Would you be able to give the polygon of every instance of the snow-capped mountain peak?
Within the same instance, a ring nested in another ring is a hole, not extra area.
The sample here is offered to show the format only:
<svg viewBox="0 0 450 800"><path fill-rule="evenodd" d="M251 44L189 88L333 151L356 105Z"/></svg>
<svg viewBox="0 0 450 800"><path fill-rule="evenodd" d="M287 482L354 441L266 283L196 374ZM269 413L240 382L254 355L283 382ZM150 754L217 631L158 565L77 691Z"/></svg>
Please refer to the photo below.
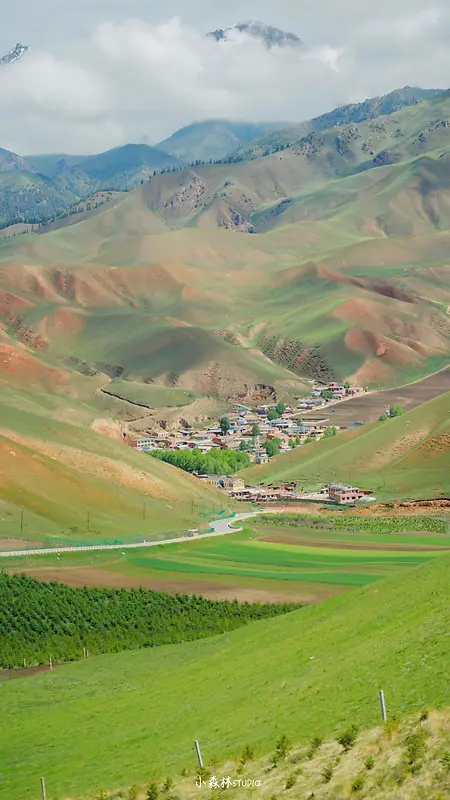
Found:
<svg viewBox="0 0 450 800"><path fill-rule="evenodd" d="M10 50L7 54L0 58L0 65L9 64L21 58L30 48L21 44L22 43L17 43L15 47Z"/></svg>
<svg viewBox="0 0 450 800"><path fill-rule="evenodd" d="M258 21L247 21L225 29L219 29L208 34L209 37L215 38L218 42L227 40L232 33L244 33L253 37L258 38L264 42L267 47L297 47L303 45L302 41L296 34L282 30Z"/></svg>

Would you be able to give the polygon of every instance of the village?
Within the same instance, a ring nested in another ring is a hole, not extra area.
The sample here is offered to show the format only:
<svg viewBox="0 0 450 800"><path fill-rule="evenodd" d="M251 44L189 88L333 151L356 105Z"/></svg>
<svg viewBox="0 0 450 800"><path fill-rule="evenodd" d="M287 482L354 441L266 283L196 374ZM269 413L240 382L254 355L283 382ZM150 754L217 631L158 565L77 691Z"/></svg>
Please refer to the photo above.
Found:
<svg viewBox="0 0 450 800"><path fill-rule="evenodd" d="M250 463L266 464L273 456L289 452L296 448L338 434L339 428L330 423L330 417L326 415L328 407L349 397L360 395L366 391L363 387L333 382L321 388L314 381L310 396L298 398L296 407L286 406L284 402L259 404L253 408L237 405L232 407L228 414L220 419L216 424L200 430L185 428L173 431L159 430L144 436L128 440L130 446L145 452L194 450L204 455L216 450L246 453ZM241 501L257 503L280 503L304 500L336 503L340 504L373 499L371 491L341 484L334 484L312 494L297 491L295 486L268 487L248 487L241 478L228 475L195 473L199 479L227 492L229 496ZM318 414L305 419L300 416L306 412Z"/></svg>
<svg viewBox="0 0 450 800"><path fill-rule="evenodd" d="M309 397L298 399L296 407L286 406L284 402L260 404L253 408L236 405L213 426L197 430L190 428L169 431L161 429L144 436L129 439L127 444L141 451L150 452L156 450L182 450L195 449L205 454L215 449L232 450L248 453L251 462L260 464L267 463L270 457L287 452L312 441L318 441L324 437L337 435L339 428L331 424L329 416L322 416L329 406L348 397L353 397L366 392L364 388L333 382L322 388L312 381L315 388L311 390ZM301 413L314 411L321 414L314 417L309 416L307 420L301 419Z"/></svg>

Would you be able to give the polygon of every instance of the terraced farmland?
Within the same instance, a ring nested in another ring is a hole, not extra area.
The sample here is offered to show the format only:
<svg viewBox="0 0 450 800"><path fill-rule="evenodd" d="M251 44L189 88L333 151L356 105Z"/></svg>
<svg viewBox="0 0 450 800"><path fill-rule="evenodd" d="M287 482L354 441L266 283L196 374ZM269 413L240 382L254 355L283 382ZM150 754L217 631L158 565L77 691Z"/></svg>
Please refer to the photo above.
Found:
<svg viewBox="0 0 450 800"><path fill-rule="evenodd" d="M74 586L95 585L129 588L143 586L172 593L196 593L212 598L258 601L293 601L311 603L333 596L352 587L363 586L439 556L450 547L450 537L447 533L447 524L435 519L404 518L400 524L398 519L320 518L305 518L298 522L287 516L263 519L252 527L236 534L156 548L102 553L76 553L11 560L8 566L16 571L25 571L37 579L62 581Z"/></svg>

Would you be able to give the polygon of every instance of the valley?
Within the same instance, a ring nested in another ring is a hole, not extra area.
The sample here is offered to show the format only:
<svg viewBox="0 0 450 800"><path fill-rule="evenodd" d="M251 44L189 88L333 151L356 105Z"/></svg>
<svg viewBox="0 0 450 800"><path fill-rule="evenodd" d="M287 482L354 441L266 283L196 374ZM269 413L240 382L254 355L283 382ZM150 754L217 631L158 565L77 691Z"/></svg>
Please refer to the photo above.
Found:
<svg viewBox="0 0 450 800"><path fill-rule="evenodd" d="M132 143L87 156L70 153L23 155L0 149L0 714L0 793L10 800L38 796L40 781L43 800L215 800L225 788L232 800L242 796L242 786L221 785L222 776L260 781L250 789L261 799L445 800L450 791L448 667L450 402L450 92L406 87L294 124L213 119L193 122L154 145ZM254 21L218 29L201 40L219 60L224 47L263 47L271 60L303 58L307 45L295 34ZM379 689L386 691L388 714L380 722ZM197 765L193 742L200 741L205 766ZM2 679L17 670L17 680Z"/></svg>

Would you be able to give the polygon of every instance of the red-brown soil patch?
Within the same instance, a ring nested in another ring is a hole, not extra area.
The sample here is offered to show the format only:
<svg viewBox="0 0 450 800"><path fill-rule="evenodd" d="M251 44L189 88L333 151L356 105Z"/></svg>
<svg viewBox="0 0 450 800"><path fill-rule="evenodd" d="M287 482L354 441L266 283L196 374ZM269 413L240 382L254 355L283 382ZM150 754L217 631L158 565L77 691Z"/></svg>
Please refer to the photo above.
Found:
<svg viewBox="0 0 450 800"><path fill-rule="evenodd" d="M417 348L409 346L390 337L373 331L356 327L349 330L345 338L345 343L350 350L363 352L369 355L384 359L390 364L399 367L414 365L420 362L420 357L417 352Z"/></svg>
<svg viewBox="0 0 450 800"><path fill-rule="evenodd" d="M84 326L82 314L75 313L67 309L61 309L53 314L45 318L41 323L39 327L39 332L47 339L51 341L56 338L71 339L83 331Z"/></svg>
<svg viewBox="0 0 450 800"><path fill-rule="evenodd" d="M24 351L9 345L0 344L0 379L5 379L10 383L20 386L24 385L39 388L44 390L58 392L64 387L68 379L68 375L61 370L41 363L37 358Z"/></svg>
<svg viewBox="0 0 450 800"><path fill-rule="evenodd" d="M0 271L7 279L10 284L19 290L35 296L38 300L53 301L60 299L58 295L41 266L37 266L20 263L3 264L0 268Z"/></svg>
<svg viewBox="0 0 450 800"><path fill-rule="evenodd" d="M331 540L329 541L322 541L279 535L271 535L273 536L257 537L263 541L277 543L288 544L296 546L304 546L339 550L376 551L386 551L401 552L422 551L427 552L437 550L450 550L450 544L447 546L404 545L396 543L383 542L378 543L374 542L368 543L354 543Z"/></svg>
<svg viewBox="0 0 450 800"><path fill-rule="evenodd" d="M197 580L177 580L161 578L147 578L137 575L124 574L93 567L44 567L21 570L33 578L42 581L55 581L77 588L88 586L131 589L141 587L171 594L195 594L214 600L237 600L241 602L258 602L262 603L279 602L296 602L311 603L336 595L343 587L337 591L332 587L315 586L316 590L300 585L292 586L292 591L257 588Z"/></svg>
<svg viewBox="0 0 450 800"><path fill-rule="evenodd" d="M15 325L19 324L23 312L33 307L33 303L15 294L6 291L0 287L0 315L1 319L10 325Z"/></svg>
<svg viewBox="0 0 450 800"><path fill-rule="evenodd" d="M44 543L39 541L31 540L27 540L19 538L0 538L0 551L16 550L20 550L24 549L44 547Z"/></svg>

